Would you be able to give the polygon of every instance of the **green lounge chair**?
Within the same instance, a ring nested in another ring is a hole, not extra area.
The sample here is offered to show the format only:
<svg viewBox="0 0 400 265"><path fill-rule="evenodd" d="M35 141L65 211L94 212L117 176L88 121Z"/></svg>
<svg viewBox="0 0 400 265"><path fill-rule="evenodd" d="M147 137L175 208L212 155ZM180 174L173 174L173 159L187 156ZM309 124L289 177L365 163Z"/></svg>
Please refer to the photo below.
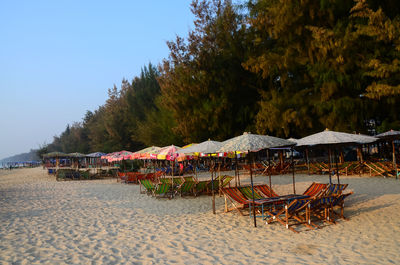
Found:
<svg viewBox="0 0 400 265"><path fill-rule="evenodd" d="M243 196L250 200L253 199L253 194L251 186L241 186L243 187L238 187L239 191L243 194ZM265 198L265 197L261 195L257 192L255 188L254 189L254 198L256 199L260 199Z"/></svg>
<svg viewBox="0 0 400 265"><path fill-rule="evenodd" d="M155 190L154 188L152 192L153 196L160 198L158 197L165 197L172 198L173 196L173 191L171 187L171 184L167 183L161 183L157 185L156 184Z"/></svg>
<svg viewBox="0 0 400 265"><path fill-rule="evenodd" d="M195 185L194 190L195 196L197 196L201 194L206 191L207 187L207 184L211 181L205 180L203 181L198 181Z"/></svg>
<svg viewBox="0 0 400 265"><path fill-rule="evenodd" d="M142 185L145 189L145 191L139 191L142 193L147 193L148 195L152 194L152 193L155 188L155 186L151 180L147 179L141 179L143 180L139 180L140 186L141 187Z"/></svg>
<svg viewBox="0 0 400 265"><path fill-rule="evenodd" d="M180 190L179 188L180 194L181 196L186 195L194 195L195 193L194 188L195 190L196 184L196 183L193 177L186 177L185 176L184 181L181 185Z"/></svg>

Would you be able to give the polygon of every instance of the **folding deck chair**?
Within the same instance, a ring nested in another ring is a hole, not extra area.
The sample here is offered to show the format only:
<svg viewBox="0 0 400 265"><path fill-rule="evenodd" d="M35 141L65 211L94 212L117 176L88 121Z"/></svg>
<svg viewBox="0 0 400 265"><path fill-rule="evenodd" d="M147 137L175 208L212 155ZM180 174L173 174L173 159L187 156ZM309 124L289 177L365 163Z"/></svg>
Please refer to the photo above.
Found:
<svg viewBox="0 0 400 265"><path fill-rule="evenodd" d="M240 215L244 215L241 211L241 210L249 207L249 203L247 198L242 194L238 188L234 187L229 187L231 188L222 188L222 193L224 194L225 200L225 212L227 212L231 211L235 208L239 213ZM232 208L228 208L227 200L229 200L231 203L233 207Z"/></svg>

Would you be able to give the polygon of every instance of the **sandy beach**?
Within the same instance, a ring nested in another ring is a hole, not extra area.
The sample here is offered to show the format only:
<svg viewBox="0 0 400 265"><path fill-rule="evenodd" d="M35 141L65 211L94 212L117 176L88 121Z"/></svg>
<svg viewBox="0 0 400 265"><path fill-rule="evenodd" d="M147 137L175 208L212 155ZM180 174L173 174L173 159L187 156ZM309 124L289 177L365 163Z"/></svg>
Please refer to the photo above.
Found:
<svg viewBox="0 0 400 265"><path fill-rule="evenodd" d="M284 264L400 264L400 180L371 177L342 177L342 183L348 183L354 194L348 198L345 213L349 221L340 220L336 225L324 225L323 229L309 230L304 227L296 228L302 233L296 234L275 223L267 226L259 219L257 229L252 224L252 220L247 216L239 216L236 212L224 213L224 197L217 197L217 214L213 216L211 208L211 197L207 196L166 199L156 199L139 193L139 186L119 183L114 179L86 181L72 181L58 182L41 168L0 171L0 264ZM278 194L292 193L291 176L273 176L273 187ZM301 194L312 181L327 182L328 176L316 176L296 175L296 191ZM266 182L266 177L255 177L257 183Z"/></svg>

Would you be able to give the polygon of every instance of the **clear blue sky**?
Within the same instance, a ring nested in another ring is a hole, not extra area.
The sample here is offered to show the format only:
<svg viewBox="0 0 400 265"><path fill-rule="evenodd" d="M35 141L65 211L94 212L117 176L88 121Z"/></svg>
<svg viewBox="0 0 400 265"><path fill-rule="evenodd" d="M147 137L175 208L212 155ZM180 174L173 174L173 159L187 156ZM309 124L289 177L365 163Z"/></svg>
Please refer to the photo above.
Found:
<svg viewBox="0 0 400 265"><path fill-rule="evenodd" d="M107 100L107 90L115 84L119 87L123 78L130 80L139 74L141 68L149 63L157 64L169 54L166 41L174 39L176 35L186 37L189 30L193 28L193 16L190 11L190 1L141 0L111 1L59 1L25 1L0 1L0 159L28 151L44 143L50 143L54 135L58 135L65 129L66 125L81 120L87 110L95 110Z"/></svg>

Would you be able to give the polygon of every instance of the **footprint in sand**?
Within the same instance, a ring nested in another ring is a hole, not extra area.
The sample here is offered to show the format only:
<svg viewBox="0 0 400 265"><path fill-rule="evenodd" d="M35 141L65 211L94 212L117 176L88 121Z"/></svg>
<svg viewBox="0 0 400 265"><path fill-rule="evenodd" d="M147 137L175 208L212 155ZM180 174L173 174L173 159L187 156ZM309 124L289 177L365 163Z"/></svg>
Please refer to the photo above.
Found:
<svg viewBox="0 0 400 265"><path fill-rule="evenodd" d="M300 244L302 245L298 245L291 251L297 254L307 255L311 255L315 254L317 245L307 244Z"/></svg>

